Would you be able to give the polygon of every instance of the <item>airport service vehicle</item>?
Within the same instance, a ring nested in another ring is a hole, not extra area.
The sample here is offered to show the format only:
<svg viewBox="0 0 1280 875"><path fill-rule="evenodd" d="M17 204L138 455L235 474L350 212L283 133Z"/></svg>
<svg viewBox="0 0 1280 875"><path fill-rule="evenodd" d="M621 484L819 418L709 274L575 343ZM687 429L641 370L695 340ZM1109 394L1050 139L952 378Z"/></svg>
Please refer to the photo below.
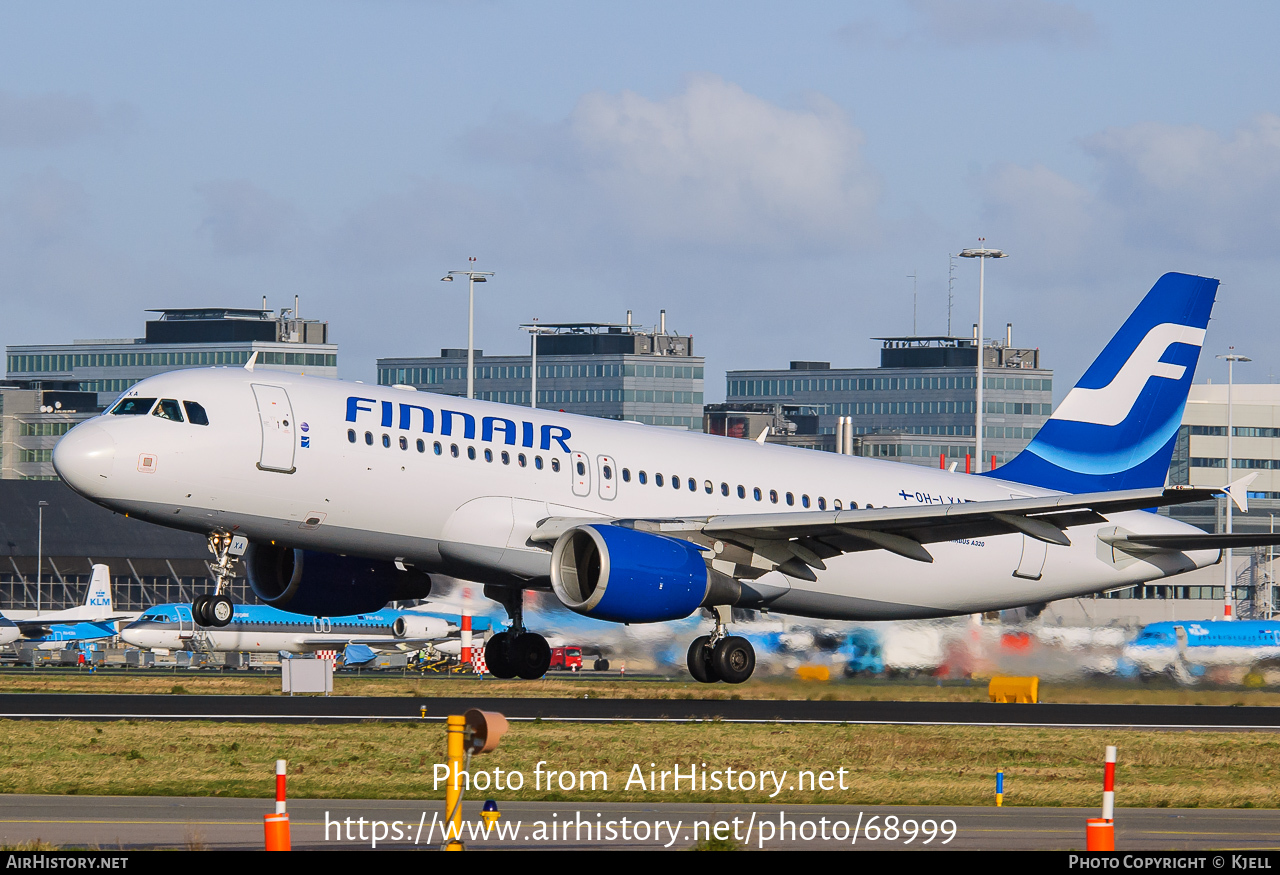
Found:
<svg viewBox="0 0 1280 875"><path fill-rule="evenodd" d="M1267 543L1265 535L1211 535L1147 510L1212 497L1222 489L1162 488L1218 281L1171 272L1156 283L1024 452L992 474L974 475L479 401L255 369L255 358L243 367L184 370L147 378L130 388L106 413L77 425L55 446L54 465L66 484L98 504L163 525L205 533L217 557L215 598L224 598L239 551L257 598L280 609L322 615L370 612L393 600L425 598L433 572L475 581L508 612L512 626L486 642L486 662L496 676L540 677L551 662L547 639L524 625L523 590L549 588L567 608L590 617L626 624L661 622L712 610L715 626L689 646L688 669L700 681L744 682L755 668L751 643L727 632L733 606L816 618L862 620L929 618L1003 609L1147 582L1218 562L1223 547Z"/></svg>
<svg viewBox="0 0 1280 875"><path fill-rule="evenodd" d="M550 648L550 660L548 668L554 670L577 671L581 670L583 664L581 648L576 646Z"/></svg>
<svg viewBox="0 0 1280 875"><path fill-rule="evenodd" d="M320 650L340 650L349 645L362 645L373 650L409 651L448 637L457 627L443 619L412 611L382 610L347 616L326 617L301 615L266 606L236 605L231 621L224 626L204 627L196 622L192 604L165 604L152 607L120 632L120 637L127 643L144 649L179 650L198 649L211 652L310 653Z"/></svg>
<svg viewBox="0 0 1280 875"><path fill-rule="evenodd" d="M118 632L116 621L133 619L137 614L114 611L109 568L106 564L94 564L92 568L90 581L83 604L73 608L48 612L39 612L22 610L10 611L7 615L18 629L25 642L37 645L42 650L61 649L69 642L96 640L114 637Z"/></svg>
<svg viewBox="0 0 1280 875"><path fill-rule="evenodd" d="M1224 666L1255 666L1261 664L1280 664L1280 618L1265 620L1241 620L1230 622L1198 621L1167 621L1146 625L1134 640L1124 647L1123 655L1144 673L1153 674L1170 671L1181 678L1189 679L1191 667Z"/></svg>

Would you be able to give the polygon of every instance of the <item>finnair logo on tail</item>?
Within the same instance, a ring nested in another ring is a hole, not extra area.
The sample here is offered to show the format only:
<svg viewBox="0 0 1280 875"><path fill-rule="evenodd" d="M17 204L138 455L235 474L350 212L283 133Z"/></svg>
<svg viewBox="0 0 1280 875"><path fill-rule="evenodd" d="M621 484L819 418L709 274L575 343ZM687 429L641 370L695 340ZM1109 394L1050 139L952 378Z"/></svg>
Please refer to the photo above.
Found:
<svg viewBox="0 0 1280 875"><path fill-rule="evenodd" d="M1124 421L1132 410L1149 379L1156 377L1179 381L1187 371L1185 366L1160 361L1170 346L1177 343L1200 347L1206 334L1205 329L1173 323L1163 323L1152 327L1109 384L1101 388L1091 389L1074 387L1053 415L1051 419L1068 420L1113 427Z"/></svg>

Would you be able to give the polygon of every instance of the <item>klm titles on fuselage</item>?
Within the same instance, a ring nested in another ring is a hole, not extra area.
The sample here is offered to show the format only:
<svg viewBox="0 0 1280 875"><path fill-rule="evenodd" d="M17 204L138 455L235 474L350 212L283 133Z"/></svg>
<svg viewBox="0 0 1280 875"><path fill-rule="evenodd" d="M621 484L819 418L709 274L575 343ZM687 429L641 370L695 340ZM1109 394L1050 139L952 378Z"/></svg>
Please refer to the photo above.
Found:
<svg viewBox="0 0 1280 875"><path fill-rule="evenodd" d="M553 441L566 453L571 453L566 441L571 437L570 430L559 425L543 424L537 430L533 422L513 420L494 416L483 416L480 421L480 441L494 442L495 438L505 445L535 448L535 431L539 449L550 452ZM346 422L357 423L359 413L380 414L381 428L397 428L404 431L413 431L415 419L421 423L421 433L436 434L436 413L431 408L421 405L349 396L346 407ZM439 409L439 436L453 436L457 422L461 423L463 440L476 440L477 425L476 417L467 412Z"/></svg>

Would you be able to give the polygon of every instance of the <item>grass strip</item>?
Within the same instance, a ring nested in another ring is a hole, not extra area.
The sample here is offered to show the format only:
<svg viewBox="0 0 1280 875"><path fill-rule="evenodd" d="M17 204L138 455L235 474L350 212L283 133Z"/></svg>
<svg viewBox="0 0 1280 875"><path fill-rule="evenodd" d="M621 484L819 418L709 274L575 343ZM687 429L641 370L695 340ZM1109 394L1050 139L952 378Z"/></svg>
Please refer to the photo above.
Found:
<svg viewBox="0 0 1280 875"><path fill-rule="evenodd" d="M496 752L473 760L473 771L522 773L522 789L477 791L470 795L501 800L980 805L993 803L995 771L1004 768L1006 806L1088 806L1100 804L1104 745L1118 745L1117 805L1145 807L1280 807L1280 732L1172 732L1015 728L657 724L570 725L533 723L514 724ZM443 761L444 731L440 723L327 725L135 721L0 721L5 743L0 752L0 793L273 797L275 759L289 760L289 792L292 797L347 799L443 799L443 784L433 788L434 765ZM650 775L680 766L683 775L705 763L708 784L649 787ZM746 789L741 772L786 771L783 791ZM597 775L595 791L581 789L585 772L604 772L609 790ZM801 769L815 772L814 787L796 788L796 776ZM719 771L722 784L733 768L734 786L715 789L710 773ZM569 773L551 780L534 775L540 762L542 772ZM833 773L824 790L818 779L822 770ZM634 780L638 764L644 788ZM845 790L837 785L843 767Z"/></svg>

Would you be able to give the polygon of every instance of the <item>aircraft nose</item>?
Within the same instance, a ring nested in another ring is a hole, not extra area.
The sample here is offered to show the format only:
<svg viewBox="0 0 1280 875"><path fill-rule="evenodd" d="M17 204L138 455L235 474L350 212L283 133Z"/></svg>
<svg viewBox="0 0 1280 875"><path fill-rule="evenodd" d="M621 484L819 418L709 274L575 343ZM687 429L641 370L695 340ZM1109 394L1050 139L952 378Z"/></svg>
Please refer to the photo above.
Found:
<svg viewBox="0 0 1280 875"><path fill-rule="evenodd" d="M56 444L53 454L53 464L61 479L78 492L91 495L99 490L103 481L111 476L116 447L115 442L106 429L94 423L82 423L71 430Z"/></svg>

